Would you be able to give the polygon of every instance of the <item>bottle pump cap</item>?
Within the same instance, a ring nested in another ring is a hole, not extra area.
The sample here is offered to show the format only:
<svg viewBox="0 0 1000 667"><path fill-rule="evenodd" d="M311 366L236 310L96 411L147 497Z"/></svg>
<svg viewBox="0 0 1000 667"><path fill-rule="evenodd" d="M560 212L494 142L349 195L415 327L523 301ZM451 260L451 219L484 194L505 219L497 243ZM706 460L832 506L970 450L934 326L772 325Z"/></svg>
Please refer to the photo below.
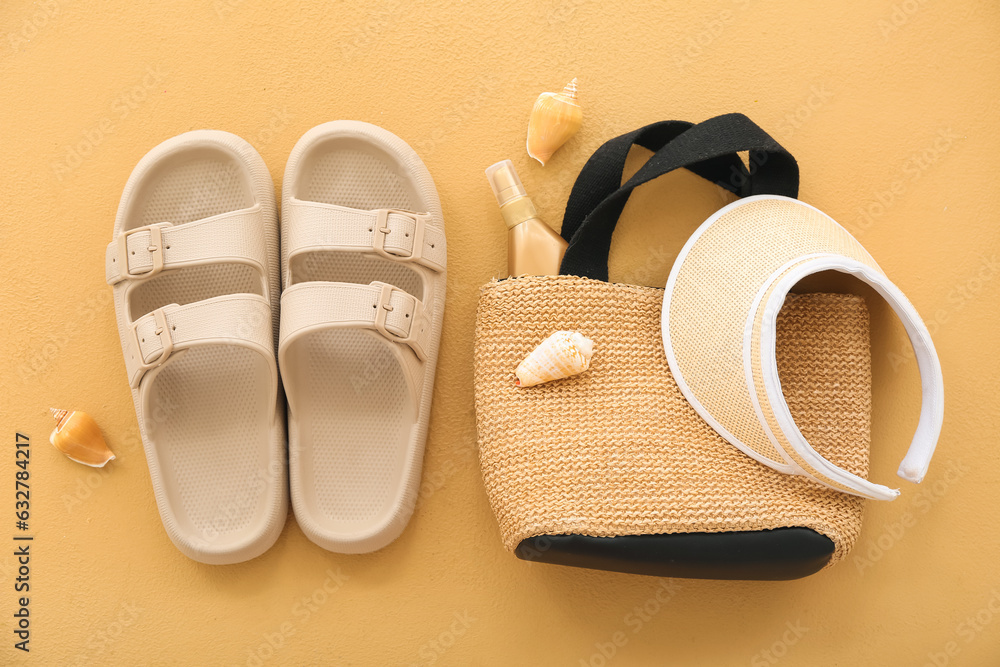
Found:
<svg viewBox="0 0 1000 667"><path fill-rule="evenodd" d="M537 217L537 212L514 168L513 163L509 159L495 163L485 170L486 176L501 209L501 213L508 227L511 228L527 220Z"/></svg>

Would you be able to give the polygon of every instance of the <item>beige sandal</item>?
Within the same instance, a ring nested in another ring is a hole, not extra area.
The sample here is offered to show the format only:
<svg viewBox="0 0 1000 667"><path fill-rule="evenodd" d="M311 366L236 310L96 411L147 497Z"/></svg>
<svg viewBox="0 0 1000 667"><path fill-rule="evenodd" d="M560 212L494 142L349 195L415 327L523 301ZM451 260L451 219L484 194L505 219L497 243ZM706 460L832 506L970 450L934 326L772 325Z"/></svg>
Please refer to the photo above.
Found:
<svg viewBox="0 0 1000 667"><path fill-rule="evenodd" d="M335 121L311 129L295 145L286 167L282 197L282 284L279 363L289 408L289 472L293 509L301 527L310 540L329 550L346 553L365 553L386 546L402 532L412 513L419 484L444 307L446 250L442 214L436 188L422 161L406 143L386 130L359 121Z"/></svg>
<svg viewBox="0 0 1000 667"><path fill-rule="evenodd" d="M261 554L277 540L287 515L284 413L275 358L278 289L278 237L273 185L263 160L247 142L229 133L203 130L184 133L157 146L137 164L125 187L106 257L107 280L113 287L116 316L130 385L158 508L170 540L191 559L214 564L241 562Z"/></svg>

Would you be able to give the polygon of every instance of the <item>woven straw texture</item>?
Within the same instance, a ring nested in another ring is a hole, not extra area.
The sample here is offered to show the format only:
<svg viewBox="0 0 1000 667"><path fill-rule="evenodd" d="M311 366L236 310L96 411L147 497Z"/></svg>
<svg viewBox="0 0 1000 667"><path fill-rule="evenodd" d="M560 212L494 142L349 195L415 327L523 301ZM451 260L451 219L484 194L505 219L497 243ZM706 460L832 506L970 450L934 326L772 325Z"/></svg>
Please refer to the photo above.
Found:
<svg viewBox="0 0 1000 667"><path fill-rule="evenodd" d="M784 465L784 460L769 439L755 412L744 372L744 330L756 296L774 275L791 261L811 254L826 253L849 257L878 270L878 265L860 243L830 217L798 200L786 198L740 199L697 235L697 240L676 268L677 278L669 298L670 340L676 359L675 369L687 384L693 396L715 420L745 446L766 458ZM757 388L765 399L763 378L755 378ZM717 363L705 363L705 357L710 355ZM760 321L763 308L753 315ZM787 446L801 465L806 464ZM692 318L697 318L699 326L691 326ZM759 363L759 354L752 358Z"/></svg>
<svg viewBox="0 0 1000 667"><path fill-rule="evenodd" d="M671 375L661 343L660 318L663 290L567 276L547 276L493 281L483 288L478 310L475 349L475 393L481 463L486 489L508 551L528 537L550 534L576 534L599 536L756 530L803 525L831 538L837 546L830 565L845 557L861 530L863 499L822 487L806 478L779 473L751 459L717 435L685 400ZM860 296L833 294L791 295L779 315L777 353L784 394L798 426L820 454L855 474L867 476L870 438L871 374L867 307ZM596 341L592 368L582 375L527 389L514 386L514 368L543 338L558 329L577 330Z"/></svg>

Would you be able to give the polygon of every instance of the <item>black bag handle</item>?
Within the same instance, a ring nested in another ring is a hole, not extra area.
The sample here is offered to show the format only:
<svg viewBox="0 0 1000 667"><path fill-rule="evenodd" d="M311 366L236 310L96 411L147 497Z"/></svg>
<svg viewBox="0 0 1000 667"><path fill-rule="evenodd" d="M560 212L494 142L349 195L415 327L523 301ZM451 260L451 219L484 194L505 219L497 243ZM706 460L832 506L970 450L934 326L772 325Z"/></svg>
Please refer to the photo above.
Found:
<svg viewBox="0 0 1000 667"><path fill-rule="evenodd" d="M598 148L581 171L574 184L566 207L561 233L565 241L570 241L586 217L606 198L620 188L625 162L632 145L638 145L655 153L683 132L696 125L686 121L663 121L648 125L610 140ZM690 170L708 180L725 183L733 172L745 177L746 169L742 161L734 153L691 165Z"/></svg>
<svg viewBox="0 0 1000 667"><path fill-rule="evenodd" d="M581 276L607 281L611 239L620 216L632 191L637 187L678 168L685 168L741 196L757 194L774 194L797 197L799 179L797 163L791 155L770 136L743 114L733 113L714 117L696 125L681 121L666 121L649 125L606 142L588 160L573 186L564 217L562 235L569 243L560 270L560 274ZM656 151L634 176L619 187L627 155L633 143ZM750 152L750 166L748 170L737 154L740 150Z"/></svg>

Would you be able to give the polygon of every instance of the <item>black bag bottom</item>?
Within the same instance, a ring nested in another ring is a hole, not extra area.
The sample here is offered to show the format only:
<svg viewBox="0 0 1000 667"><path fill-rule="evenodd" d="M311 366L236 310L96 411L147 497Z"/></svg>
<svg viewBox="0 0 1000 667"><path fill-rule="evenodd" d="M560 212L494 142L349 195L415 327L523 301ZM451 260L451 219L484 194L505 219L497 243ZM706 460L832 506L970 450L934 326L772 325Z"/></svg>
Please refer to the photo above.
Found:
<svg viewBox="0 0 1000 667"><path fill-rule="evenodd" d="M733 580L789 580L808 576L822 569L831 559L836 547L831 539L809 528L789 527L770 530L715 533L686 533L607 537L596 537L577 535L547 535L524 539L515 550L516 557L524 560L585 568L664 577Z"/></svg>

